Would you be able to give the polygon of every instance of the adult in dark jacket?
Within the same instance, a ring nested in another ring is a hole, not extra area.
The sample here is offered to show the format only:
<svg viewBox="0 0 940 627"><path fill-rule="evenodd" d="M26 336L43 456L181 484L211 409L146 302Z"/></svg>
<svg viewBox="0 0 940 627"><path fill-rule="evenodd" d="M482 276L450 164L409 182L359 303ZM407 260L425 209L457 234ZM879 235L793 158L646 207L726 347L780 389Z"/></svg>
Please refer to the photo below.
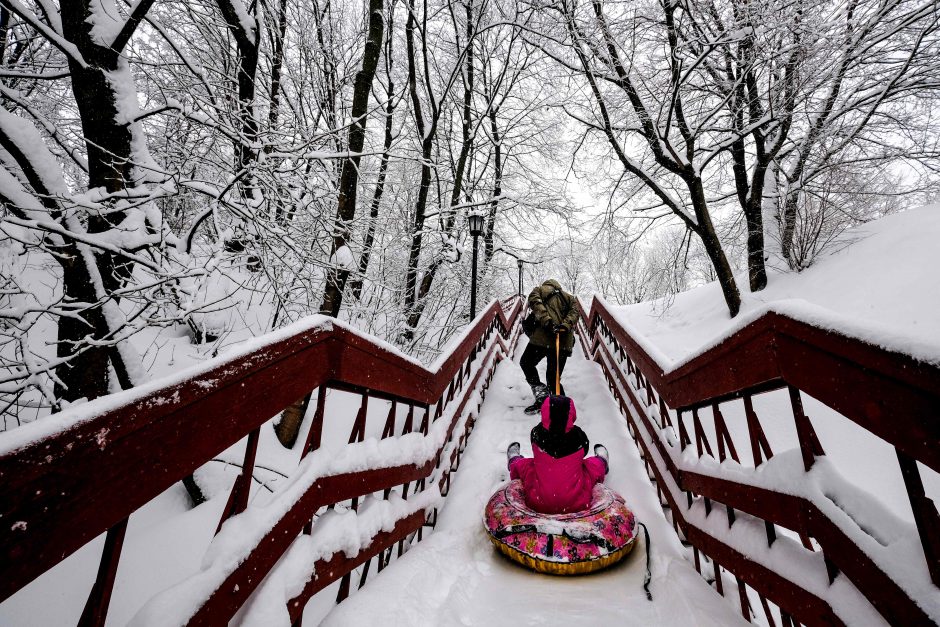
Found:
<svg viewBox="0 0 940 627"><path fill-rule="evenodd" d="M576 300L571 294L564 292L559 282L551 278L532 290L528 298L528 303L539 325L529 338L529 342L520 360L520 365L535 396L535 402L526 409L526 413L537 413L540 409L543 401L553 390L556 368L561 376L567 359L571 354L574 344L574 336L573 329L578 318L578 308ZM538 364L547 357L547 385L541 381L537 368ZM560 340L560 355L556 364L555 339L558 335Z"/></svg>

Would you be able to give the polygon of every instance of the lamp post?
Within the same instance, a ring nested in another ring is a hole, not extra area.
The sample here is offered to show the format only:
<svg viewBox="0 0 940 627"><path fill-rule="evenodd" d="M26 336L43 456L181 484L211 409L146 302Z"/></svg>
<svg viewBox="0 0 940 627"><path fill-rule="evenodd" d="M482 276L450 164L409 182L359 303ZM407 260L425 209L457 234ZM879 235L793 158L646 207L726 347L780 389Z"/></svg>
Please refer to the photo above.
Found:
<svg viewBox="0 0 940 627"><path fill-rule="evenodd" d="M471 288L470 317L472 321L476 316L477 271L478 257L478 238L483 232L485 215L475 212L468 213L468 220L470 233L473 238L472 269L471 282Z"/></svg>
<svg viewBox="0 0 940 627"><path fill-rule="evenodd" d="M523 267L524 261L521 259L517 259L518 273L518 293L520 297L523 293Z"/></svg>

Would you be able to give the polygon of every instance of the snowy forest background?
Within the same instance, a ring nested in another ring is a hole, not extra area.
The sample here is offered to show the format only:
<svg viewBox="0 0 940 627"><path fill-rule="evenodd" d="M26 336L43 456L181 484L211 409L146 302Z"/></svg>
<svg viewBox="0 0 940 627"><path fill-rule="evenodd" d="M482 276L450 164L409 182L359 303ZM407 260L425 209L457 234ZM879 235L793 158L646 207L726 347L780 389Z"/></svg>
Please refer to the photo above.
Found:
<svg viewBox="0 0 940 627"><path fill-rule="evenodd" d="M215 354L232 344L319 312L339 317L428 361L469 318L469 211L484 213L479 302L516 293L516 258L525 259L525 288L553 276L571 291L626 304L665 296L718 280L731 316L738 312L744 292L762 290L770 271L799 271L845 243L849 226L937 198L940 10L934 0L581 0L252 0L174 1L164 0L0 0L0 405L6 430L79 401L126 388Z"/></svg>

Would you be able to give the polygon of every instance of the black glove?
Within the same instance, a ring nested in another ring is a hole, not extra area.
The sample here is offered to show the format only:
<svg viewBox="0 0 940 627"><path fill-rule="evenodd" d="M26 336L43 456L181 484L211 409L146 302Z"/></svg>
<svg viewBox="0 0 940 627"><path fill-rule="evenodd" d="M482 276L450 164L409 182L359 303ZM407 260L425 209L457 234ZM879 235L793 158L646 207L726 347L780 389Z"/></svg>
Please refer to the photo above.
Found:
<svg viewBox="0 0 940 627"><path fill-rule="evenodd" d="M555 326L555 325L554 321L550 318L546 318L546 319L542 321L542 325L545 329L549 331L553 331Z"/></svg>
<svg viewBox="0 0 940 627"><path fill-rule="evenodd" d="M563 334L568 332L569 330L568 326L564 324L558 324L554 326L554 332L557 334Z"/></svg>

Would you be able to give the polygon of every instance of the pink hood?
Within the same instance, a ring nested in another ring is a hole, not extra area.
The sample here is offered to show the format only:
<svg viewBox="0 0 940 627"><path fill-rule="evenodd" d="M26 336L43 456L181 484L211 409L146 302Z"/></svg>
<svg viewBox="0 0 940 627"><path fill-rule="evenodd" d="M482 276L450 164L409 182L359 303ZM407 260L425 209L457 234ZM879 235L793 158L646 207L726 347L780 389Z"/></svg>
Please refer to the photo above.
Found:
<svg viewBox="0 0 940 627"><path fill-rule="evenodd" d="M549 395L543 403L541 409L541 423L544 428L551 431L560 429L562 424L564 424L564 433L569 432L573 427L577 417L577 413L573 400L564 396ZM554 423L556 429L551 429Z"/></svg>

